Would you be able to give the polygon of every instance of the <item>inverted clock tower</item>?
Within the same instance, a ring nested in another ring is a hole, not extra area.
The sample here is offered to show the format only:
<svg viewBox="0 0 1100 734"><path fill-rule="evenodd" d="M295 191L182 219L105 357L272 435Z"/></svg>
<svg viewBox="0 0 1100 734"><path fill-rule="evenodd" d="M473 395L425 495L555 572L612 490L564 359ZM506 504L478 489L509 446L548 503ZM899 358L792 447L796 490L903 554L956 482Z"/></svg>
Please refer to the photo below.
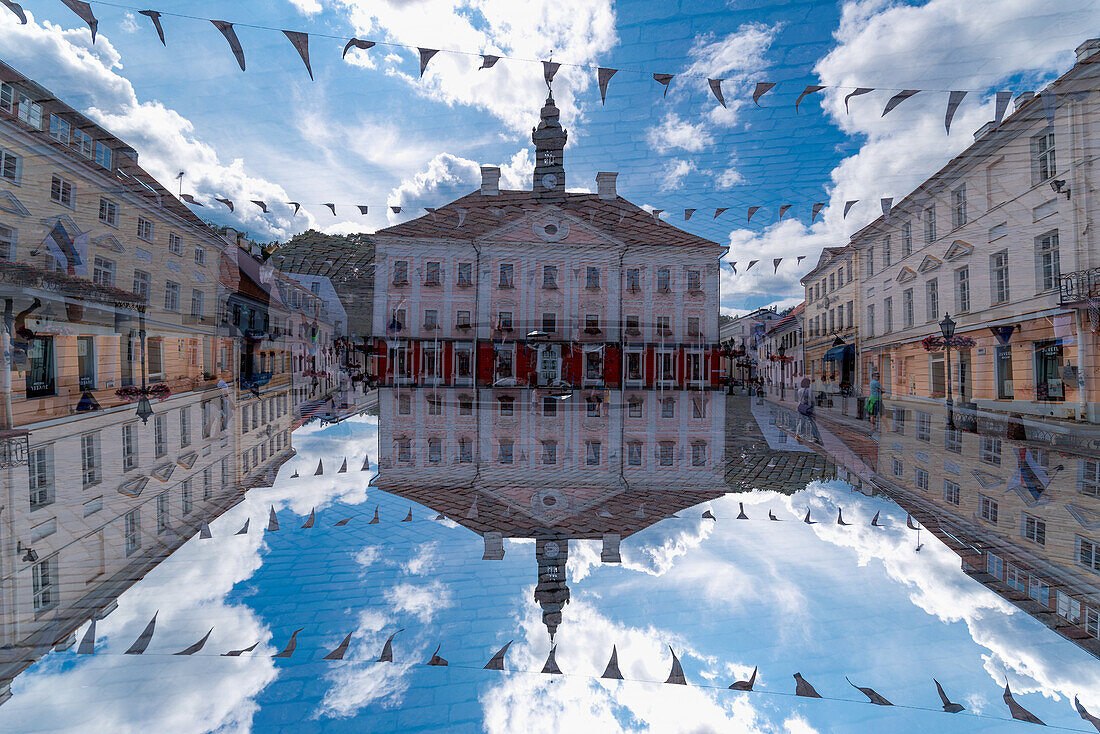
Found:
<svg viewBox="0 0 1100 734"><path fill-rule="evenodd" d="M559 111L550 92L541 111L540 122L533 130L532 135L536 156L533 183L533 192L536 199L547 202L564 202L566 197L564 161L564 150L567 140L567 132L562 126L559 119Z"/></svg>

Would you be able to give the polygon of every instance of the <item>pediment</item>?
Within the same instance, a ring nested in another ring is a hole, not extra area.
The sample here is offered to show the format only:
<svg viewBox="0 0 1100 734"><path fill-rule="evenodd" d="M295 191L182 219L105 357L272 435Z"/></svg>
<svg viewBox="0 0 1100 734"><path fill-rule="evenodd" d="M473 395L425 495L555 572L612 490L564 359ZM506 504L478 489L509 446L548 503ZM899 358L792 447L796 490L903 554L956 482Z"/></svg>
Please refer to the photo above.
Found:
<svg viewBox="0 0 1100 734"><path fill-rule="evenodd" d="M26 208L12 192L8 191L0 191L0 211L4 211L22 217L29 216L30 212Z"/></svg>
<svg viewBox="0 0 1100 734"><path fill-rule="evenodd" d="M162 482L167 482L174 471L176 465L170 461L157 467L151 472L151 476Z"/></svg>
<svg viewBox="0 0 1100 734"><path fill-rule="evenodd" d="M999 476L978 470L972 470L972 474L982 487L988 489L999 485L1003 483L1003 479Z"/></svg>
<svg viewBox="0 0 1100 734"><path fill-rule="evenodd" d="M1100 513L1071 503L1072 504L1066 505L1066 509L1073 518L1085 529L1094 531L1100 529Z"/></svg>
<svg viewBox="0 0 1100 734"><path fill-rule="evenodd" d="M908 267L903 267L899 272L895 280L898 282L904 283L913 280L916 276L916 272Z"/></svg>
<svg viewBox="0 0 1100 734"><path fill-rule="evenodd" d="M190 470L198 458L198 453L191 451L177 458L177 463L186 470Z"/></svg>
<svg viewBox="0 0 1100 734"><path fill-rule="evenodd" d="M115 236L109 234L92 239L93 243L98 247L110 250L116 253L123 253L126 251L119 241Z"/></svg>
<svg viewBox="0 0 1100 734"><path fill-rule="evenodd" d="M918 272L923 273L938 269L942 263L940 259L930 255L926 255L918 267Z"/></svg>
<svg viewBox="0 0 1100 734"><path fill-rule="evenodd" d="M531 210L518 219L486 234L478 239L485 240L576 245L621 245L619 240L605 233L582 219L553 206L548 206Z"/></svg>
<svg viewBox="0 0 1100 734"><path fill-rule="evenodd" d="M968 256L973 252L974 246L961 240L955 240L949 247L944 256L945 260L953 260Z"/></svg>
<svg viewBox="0 0 1100 734"><path fill-rule="evenodd" d="M143 476L139 476L124 482L118 488L119 492L131 497L138 497L148 482L148 477Z"/></svg>

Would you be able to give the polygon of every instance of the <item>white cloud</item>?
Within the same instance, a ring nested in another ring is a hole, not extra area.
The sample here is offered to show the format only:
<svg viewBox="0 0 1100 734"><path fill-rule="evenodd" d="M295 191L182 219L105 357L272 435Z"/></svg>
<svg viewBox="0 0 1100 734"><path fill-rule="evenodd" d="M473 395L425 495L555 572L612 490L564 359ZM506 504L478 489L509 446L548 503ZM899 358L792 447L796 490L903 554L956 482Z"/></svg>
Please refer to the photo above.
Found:
<svg viewBox="0 0 1100 734"><path fill-rule="evenodd" d="M404 612L415 615L421 622L427 624L440 612L452 605L452 594L449 588L438 581L433 581L427 584L419 585L407 583L398 584L385 592L384 596L387 602L391 604L396 612Z"/></svg>
<svg viewBox="0 0 1100 734"><path fill-rule="evenodd" d="M437 566L438 558L440 551L440 544L437 542L430 542L421 546L414 557L401 567L405 573L412 575L422 575L432 570Z"/></svg>
<svg viewBox="0 0 1100 734"><path fill-rule="evenodd" d="M138 32L140 29L136 21L135 15L131 12L127 11L124 15L123 21L121 24L121 29L125 32L131 34Z"/></svg>
<svg viewBox="0 0 1100 734"><path fill-rule="evenodd" d="M387 206L400 206L413 210L418 210L425 206L437 207L478 189L481 184L481 164L477 162L448 153L439 153L430 160L424 169L407 178L390 193L387 202ZM525 148L516 152L508 161L501 165L500 188L515 190L530 190L534 163L529 149ZM387 214L392 222L405 216L391 213Z"/></svg>
<svg viewBox="0 0 1100 734"><path fill-rule="evenodd" d="M700 152L707 146L713 144L713 137L702 122L693 124L682 119L674 112L668 112L657 126L651 128L646 131L646 139L650 146L661 153L676 150L683 150L689 152Z"/></svg>
<svg viewBox="0 0 1100 734"><path fill-rule="evenodd" d="M678 189L682 187L686 178L695 168L694 164L689 161L682 159L673 159L667 162L660 174L659 188L663 191L668 191Z"/></svg>

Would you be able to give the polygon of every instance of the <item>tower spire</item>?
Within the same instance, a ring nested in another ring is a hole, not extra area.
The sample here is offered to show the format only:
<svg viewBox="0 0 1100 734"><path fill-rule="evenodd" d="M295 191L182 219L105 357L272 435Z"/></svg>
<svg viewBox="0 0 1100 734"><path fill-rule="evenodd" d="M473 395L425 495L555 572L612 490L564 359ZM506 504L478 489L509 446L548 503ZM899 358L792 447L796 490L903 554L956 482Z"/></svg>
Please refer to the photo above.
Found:
<svg viewBox="0 0 1100 734"><path fill-rule="evenodd" d="M551 80L547 80L548 96L540 114L540 123L532 130L532 141L535 147L535 166L533 180L533 193L538 200L549 202L565 202L565 192L564 148L567 142L567 132L562 126L559 119L559 111L554 102Z"/></svg>

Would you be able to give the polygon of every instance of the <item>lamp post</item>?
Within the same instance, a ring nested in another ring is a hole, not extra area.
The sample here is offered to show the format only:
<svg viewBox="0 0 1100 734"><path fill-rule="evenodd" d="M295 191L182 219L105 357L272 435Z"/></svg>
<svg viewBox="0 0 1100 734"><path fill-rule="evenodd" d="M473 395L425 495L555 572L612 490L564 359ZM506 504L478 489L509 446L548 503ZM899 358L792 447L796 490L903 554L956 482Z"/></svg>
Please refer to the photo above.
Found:
<svg viewBox="0 0 1100 734"><path fill-rule="evenodd" d="M785 365L786 347L781 344L776 351L779 358L780 374L779 378L780 386L780 397L781 403L785 398Z"/></svg>
<svg viewBox="0 0 1100 734"><path fill-rule="evenodd" d="M147 424L148 419L154 413L148 398L146 382L146 332L143 316L140 322L139 336L140 344L140 352L142 376L142 388L136 411L137 416L142 420L143 425Z"/></svg>
<svg viewBox="0 0 1100 734"><path fill-rule="evenodd" d="M939 324L944 341L944 349L946 361L946 397L947 419L947 428L953 430L955 429L953 418L953 405L951 371L950 346L949 342L955 334L956 322L950 318L950 314L945 312L945 317Z"/></svg>

